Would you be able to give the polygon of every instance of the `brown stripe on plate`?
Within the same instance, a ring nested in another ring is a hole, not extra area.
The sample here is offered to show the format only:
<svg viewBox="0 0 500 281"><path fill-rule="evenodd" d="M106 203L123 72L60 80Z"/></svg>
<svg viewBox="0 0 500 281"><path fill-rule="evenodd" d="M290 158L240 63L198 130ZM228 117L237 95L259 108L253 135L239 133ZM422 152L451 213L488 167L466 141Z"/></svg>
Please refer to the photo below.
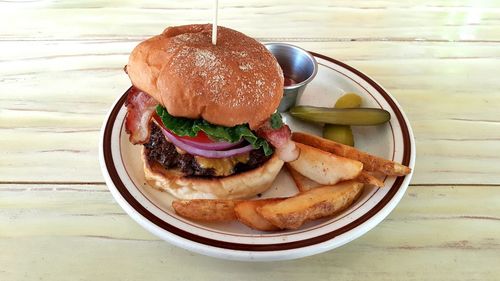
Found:
<svg viewBox="0 0 500 281"><path fill-rule="evenodd" d="M400 188L403 182L405 177L398 177L384 198L364 215L352 222L336 230L312 238L291 242L276 244L248 244L227 242L203 237L186 231L176 227L162 220L150 212L135 199L127 189L120 178L113 162L111 150L112 145L111 140L113 125L120 110L125 102L130 87L116 104L111 112L105 127L104 134L103 147L104 159L107 170L112 181L118 191L131 207L149 221L162 229L178 236L192 241L210 246L227 249L243 251L275 251L295 249L315 245L330 240L357 227L372 217L384 207L394 196ZM323 55L310 52L315 56L333 63L345 68L359 76L368 83L380 93L388 103L394 112L401 127L404 147L402 164L408 166L410 161L411 151L409 131L402 114L398 107L386 92L376 83L364 74L353 68L341 62Z"/></svg>

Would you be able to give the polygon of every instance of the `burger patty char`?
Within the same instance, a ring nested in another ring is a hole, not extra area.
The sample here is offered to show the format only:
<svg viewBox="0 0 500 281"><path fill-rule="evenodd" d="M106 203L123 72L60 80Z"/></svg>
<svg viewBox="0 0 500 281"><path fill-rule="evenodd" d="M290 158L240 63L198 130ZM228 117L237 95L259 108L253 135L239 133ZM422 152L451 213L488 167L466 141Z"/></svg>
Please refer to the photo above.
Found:
<svg viewBox="0 0 500 281"><path fill-rule="evenodd" d="M152 123L151 133L149 141L144 145L147 150L147 157L149 161L153 160L157 162L167 169L180 169L186 176L207 177L212 177L216 174L213 168L202 168L196 160L194 156L187 153L182 154L177 151L175 146L166 140L160 128L156 124ZM265 156L262 149L258 149L256 150L252 150L249 154L249 160L245 163L237 163L234 167L233 174L244 172L258 167L267 161L271 156Z"/></svg>

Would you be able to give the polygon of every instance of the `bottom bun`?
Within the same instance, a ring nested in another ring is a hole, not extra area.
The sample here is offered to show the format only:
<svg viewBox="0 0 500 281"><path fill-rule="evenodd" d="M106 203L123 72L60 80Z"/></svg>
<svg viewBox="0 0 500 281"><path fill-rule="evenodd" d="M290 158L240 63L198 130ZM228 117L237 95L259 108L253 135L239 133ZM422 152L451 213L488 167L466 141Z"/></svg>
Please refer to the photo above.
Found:
<svg viewBox="0 0 500 281"><path fill-rule="evenodd" d="M275 154L261 166L255 169L229 176L223 177L204 178L196 177L185 177L180 171L176 170L166 169L155 161L149 161L146 155L146 150L143 146L142 152L142 156L144 163L145 178L149 185L162 191L166 191L178 198L183 199L234 199L251 197L263 192L270 188L274 180L280 171L284 162L278 158Z"/></svg>

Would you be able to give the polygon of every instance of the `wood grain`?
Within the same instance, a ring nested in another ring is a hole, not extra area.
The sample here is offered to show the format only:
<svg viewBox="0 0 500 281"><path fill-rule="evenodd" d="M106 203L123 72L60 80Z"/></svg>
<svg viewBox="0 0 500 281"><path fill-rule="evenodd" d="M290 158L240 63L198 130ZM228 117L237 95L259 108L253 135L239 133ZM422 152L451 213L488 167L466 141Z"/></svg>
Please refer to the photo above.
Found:
<svg viewBox="0 0 500 281"><path fill-rule="evenodd" d="M270 2L262 0L249 2L241 0L237 1L220 1L219 24L240 30L252 36L262 38L288 38L297 41L348 40L377 41L396 40L467 41L484 41L499 42L500 24L496 19L500 9L497 1L346 1L321 1L283 0ZM129 38L141 39L160 32L167 25L210 22L212 1L123 1L119 2L99 1L34 1L11 1L2 2L0 7L1 31L0 39L5 40L27 39L31 40L92 39L121 40ZM17 18L29 18L20 22Z"/></svg>
<svg viewBox="0 0 500 281"><path fill-rule="evenodd" d="M2 43L6 47L0 57L0 86L3 93L15 93L0 96L0 144L3 148L4 156L0 161L0 181L103 182L98 166L97 149L99 130L105 115L114 101L131 84L121 69L127 60L128 53L137 42L38 41ZM497 113L500 106L500 97L497 93L500 83L494 74L500 61L500 53L496 43L455 43L452 49L448 43L408 42L302 42L297 45L339 59L361 70L376 80L395 96L407 114L413 127L417 142L418 159L413 184L500 184L500 172L498 162L500 158L500 118ZM28 53L19 50L33 50Z"/></svg>
<svg viewBox="0 0 500 281"><path fill-rule="evenodd" d="M2 281L19 280L68 280L68 275L73 280L166 280L199 280L235 280L302 280L307 279L366 280L497 280L499 273L500 253L500 191L498 187L465 186L411 187L399 205L386 220L364 236L342 247L320 255L293 261L261 263L248 263L224 261L194 254L173 246L154 237L124 214L104 185L0 185L0 264L0 274Z"/></svg>

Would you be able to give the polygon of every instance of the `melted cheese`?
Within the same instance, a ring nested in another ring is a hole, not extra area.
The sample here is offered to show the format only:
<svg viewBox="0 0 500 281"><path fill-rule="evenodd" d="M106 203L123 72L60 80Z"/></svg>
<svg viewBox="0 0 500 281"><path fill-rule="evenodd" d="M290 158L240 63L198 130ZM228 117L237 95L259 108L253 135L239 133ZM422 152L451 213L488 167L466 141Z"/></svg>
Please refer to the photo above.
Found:
<svg viewBox="0 0 500 281"><path fill-rule="evenodd" d="M215 173L215 176L227 176L232 174L235 165L239 163L244 163L248 162L249 158L249 153L246 153L238 155L232 157L216 159L200 157L201 156L195 156L195 159L200 166L200 167L208 169L209 168L214 169Z"/></svg>

